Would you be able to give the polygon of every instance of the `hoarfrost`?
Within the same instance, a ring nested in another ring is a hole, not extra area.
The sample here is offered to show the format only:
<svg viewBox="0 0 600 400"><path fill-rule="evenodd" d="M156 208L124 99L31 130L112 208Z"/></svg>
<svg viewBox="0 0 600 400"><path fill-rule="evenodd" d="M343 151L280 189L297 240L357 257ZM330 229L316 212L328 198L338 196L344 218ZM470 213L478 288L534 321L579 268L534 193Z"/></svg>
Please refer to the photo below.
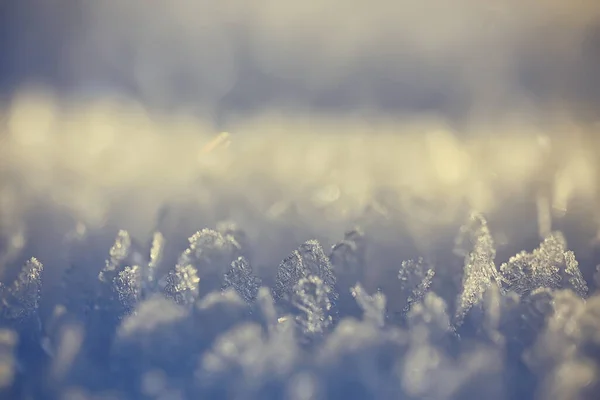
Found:
<svg viewBox="0 0 600 400"><path fill-rule="evenodd" d="M333 323L331 312L331 300L330 302L331 289L318 277L312 275L306 278L302 278L294 287L294 292L291 303L296 313L295 319L303 335L311 339L325 334Z"/></svg>
<svg viewBox="0 0 600 400"><path fill-rule="evenodd" d="M145 278L149 285L153 285L156 279L156 271L162 260L164 251L165 241L164 236L159 232L154 232L153 239L151 244L150 255L150 260L148 264L147 275Z"/></svg>
<svg viewBox="0 0 600 400"><path fill-rule="evenodd" d="M406 313L414 303L418 302L425 296L431 285L435 272L432 268L427 268L422 257L416 260L403 261L398 274L398 279L400 280L402 293L407 296L406 304L403 311Z"/></svg>
<svg viewBox="0 0 600 400"><path fill-rule="evenodd" d="M99 275L99 280L106 282L110 282L118 271L116 271L120 264L126 260L131 251L132 241L129 233L125 230L120 230L117 235L115 242L109 251L109 257L105 262L105 266Z"/></svg>
<svg viewBox="0 0 600 400"><path fill-rule="evenodd" d="M307 241L282 262L275 276L265 277L266 283L274 279L274 287L264 286L241 251L242 232L220 224L219 232L205 228L189 238L189 246L160 280L159 265L164 261L165 238L156 231L144 261L127 231L120 231L105 263L95 270L70 258L61 286L66 300L50 318L39 319L42 265L34 258L27 262L13 285L0 284L3 303L0 322L11 327L6 347L0 330L0 396L15 397L23 382L21 364L49 372L51 395L69 393L75 383L95 397L95 371L99 370L97 381L115 383L110 388L128 398L177 396L183 398L321 398L354 396L360 398L512 398L516 396L550 398L592 398L598 386L600 295L584 300L588 290L574 253L568 250L563 235L554 231L532 253L520 253L496 270L494 245L485 218L474 213L458 235L455 251L465 258L461 292L433 290L432 284L445 280L422 257L403 262L398 273L401 292L385 293L381 288L370 295L358 279L339 298L335 288L365 274L366 268L379 268L380 254L373 256L373 265L366 266L364 234L357 230L348 232L327 257L318 241ZM387 302L399 302L404 309L401 327L387 317ZM456 330L446 303L457 297L455 321L459 326L468 314L469 320ZM34 348L52 361L32 367L40 358L24 350ZM519 379L531 379L536 385L519 387ZM200 285L206 276L211 282L204 291ZM352 307L336 304L351 299ZM160 382L152 386L152 377L160 376ZM166 298L155 292L160 288Z"/></svg>
<svg viewBox="0 0 600 400"><path fill-rule="evenodd" d="M253 273L252 267L244 257L240 257L232 263L229 271L225 273L224 279L224 283L222 287L223 290L230 288L235 289L237 293L241 296L243 300L249 304L253 303L256 298L261 282L260 278L256 277Z"/></svg>
<svg viewBox="0 0 600 400"><path fill-rule="evenodd" d="M538 248L529 253L524 251L510 258L508 262L501 265L500 270L508 289L522 295L538 288L548 288L557 289L563 287L571 287L580 297L586 297L588 290L587 285L580 272L574 253L566 249L566 240L560 232L553 232L545 238Z"/></svg>
<svg viewBox="0 0 600 400"><path fill-rule="evenodd" d="M200 278L194 266L189 264L185 265L177 265L174 270L169 272L165 279L165 285L163 291L166 296L172 299L179 304L189 306L193 305L199 296L199 286Z"/></svg>
<svg viewBox="0 0 600 400"><path fill-rule="evenodd" d="M462 292L459 297L455 317L457 326L463 323L464 318L469 310L476 304L482 302L485 291L493 284L500 285L502 280L496 268L494 260L496 255L494 243L485 219L480 214L472 214L467 223L461 227L460 231L456 244L457 254L464 254L465 259L464 264L464 271L462 287Z"/></svg>
<svg viewBox="0 0 600 400"><path fill-rule="evenodd" d="M4 316L10 320L23 321L28 320L37 315L39 305L42 286L41 276L44 266L36 258L32 257L23 266L17 278L8 289L3 290L4 294L3 302L4 304Z"/></svg>
<svg viewBox="0 0 600 400"><path fill-rule="evenodd" d="M313 275L321 279L324 285L328 286L331 293L332 302L336 300L338 296L334 289L336 281L332 266L329 260L318 241L314 240L309 240L304 243L281 263L277 272L276 282L273 291L275 300L280 300L293 293L294 287L301 279Z"/></svg>
<svg viewBox="0 0 600 400"><path fill-rule="evenodd" d="M180 256L176 265L176 269L182 270L187 269L189 274L193 268L201 280L201 289L207 293L211 291L220 289L223 276L233 261L237 259L240 250L240 246L232 235L224 235L212 229L202 229L189 238L189 246Z"/></svg>
<svg viewBox="0 0 600 400"><path fill-rule="evenodd" d="M140 299L142 288L142 283L141 268L138 266L127 266L114 278L114 283L119 299L127 314L128 313L132 312L136 305Z"/></svg>

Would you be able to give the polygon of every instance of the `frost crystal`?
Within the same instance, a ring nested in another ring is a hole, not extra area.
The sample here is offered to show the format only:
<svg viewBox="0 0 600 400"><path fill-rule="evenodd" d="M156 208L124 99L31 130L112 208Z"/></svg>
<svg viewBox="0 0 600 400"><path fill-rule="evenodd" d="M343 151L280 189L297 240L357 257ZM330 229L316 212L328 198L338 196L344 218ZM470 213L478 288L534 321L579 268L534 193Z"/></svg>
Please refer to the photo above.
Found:
<svg viewBox="0 0 600 400"><path fill-rule="evenodd" d="M248 261L244 257L240 257L232 263L229 271L224 275L224 283L222 289L234 288L246 303L253 303L256 298L261 282L260 278L256 277L253 273L252 268Z"/></svg>
<svg viewBox="0 0 600 400"><path fill-rule="evenodd" d="M403 261L398 274L399 281L400 279L402 291L407 297L406 305L403 311L407 312L413 304L421 300L430 288L435 272L433 269L427 269L422 258L415 260Z"/></svg>
<svg viewBox="0 0 600 400"><path fill-rule="evenodd" d="M163 235L159 232L155 232L153 236L150 252L150 261L148 265L148 273L146 279L150 282L154 282L155 278L156 269L160 263L162 259L163 255L165 241Z"/></svg>
<svg viewBox="0 0 600 400"><path fill-rule="evenodd" d="M519 294L526 294L538 288L560 288L567 283L582 297L586 297L588 290L587 285L582 276L573 252L566 250L566 242L563 235L558 232L552 232L532 253L522 252L511 258L500 267L501 274L509 289Z"/></svg>
<svg viewBox="0 0 600 400"><path fill-rule="evenodd" d="M277 274L276 282L273 291L274 298L278 300L283 298L292 291L294 286L299 280L308 276L309 272L305 266L299 252L294 250L292 254L285 258L280 265Z"/></svg>
<svg viewBox="0 0 600 400"><path fill-rule="evenodd" d="M465 254L465 258L463 282L463 289L458 300L458 305L455 317L458 325L462 324L464 318L469 310L476 304L481 302L486 291L492 284L496 284L500 285L501 279L494 262L496 252L492 238L485 219L480 214L474 214L470 218L467 224L462 227L457 240L457 251L461 254ZM471 247L467 252L467 246Z"/></svg>
<svg viewBox="0 0 600 400"><path fill-rule="evenodd" d="M173 271L170 271L165 280L164 292L167 297L173 299L176 303L189 306L193 305L199 295L199 285L200 279L195 268L191 265L177 265Z"/></svg>
<svg viewBox="0 0 600 400"><path fill-rule="evenodd" d="M334 290L336 281L332 266L327 256L325 255L321 246L316 240L309 240L302 245L283 261L280 265L277 274L274 292L274 298L278 300L293 292L294 286L303 278L313 275L320 278L324 285L328 286L330 291L332 300L337 300L337 294Z"/></svg>
<svg viewBox="0 0 600 400"><path fill-rule="evenodd" d="M24 265L18 277L9 289L4 291L5 297L4 301L7 303L5 307L5 314L8 319L26 320L34 316L37 312L39 304L42 284L41 279L41 274L43 270L43 264L39 262L36 258L31 258Z"/></svg>
<svg viewBox="0 0 600 400"><path fill-rule="evenodd" d="M571 286L578 295L583 298L587 296L588 292L587 284L584 279L579 268L579 265L575 258L575 255L573 251L566 251L564 254L566 267L565 272Z"/></svg>
<svg viewBox="0 0 600 400"><path fill-rule="evenodd" d="M223 235L216 231L209 229L202 229L189 238L189 246L180 257L178 264L182 265L192 263L195 261L202 262L209 262L216 258L239 250L239 245L231 235Z"/></svg>
<svg viewBox="0 0 600 400"><path fill-rule="evenodd" d="M132 312L139 300L142 286L141 277L141 268L138 266L128 266L115 277L114 284L116 290L120 301L127 313Z"/></svg>
<svg viewBox="0 0 600 400"><path fill-rule="evenodd" d="M216 282L220 282L224 272L223 265L230 265L233 254L238 250L239 246L231 236L224 236L212 229L204 229L197 232L189 238L189 246L180 256L174 270L169 273L162 283L166 296L174 299L177 303L189 305L193 304L199 296L201 276L203 281L208 281L207 292L214 288Z"/></svg>
<svg viewBox="0 0 600 400"><path fill-rule="evenodd" d="M99 277L100 280L106 282L110 282L112 276L119 265L126 260L130 253L132 243L131 238L128 232L124 230L120 230L118 233L114 243L109 252L109 259L105 261L105 268L100 272Z"/></svg>
<svg viewBox="0 0 600 400"><path fill-rule="evenodd" d="M216 231L209 229L204 229L199 231L189 238L190 245L179 258L177 265L181 268L188 266L193 266L202 280L202 290L208 292L214 290L218 290L221 286L223 275L238 256L240 246L231 235L223 235Z"/></svg>
<svg viewBox="0 0 600 400"><path fill-rule="evenodd" d="M360 307L363 311L363 319L379 327L383 327L385 322L386 297L383 293L379 292L369 296L358 282L351 290L351 293Z"/></svg>
<svg viewBox="0 0 600 400"><path fill-rule="evenodd" d="M364 234L357 230L348 232L327 257L317 240L307 241L291 253L270 277L274 286L262 286L239 242L247 240L234 226L220 224L218 231L207 229L195 233L172 269L161 276L165 239L158 231L143 251L126 231L120 231L108 255L97 252L90 240L94 231L84 240L64 240L69 249L58 249L55 264L65 264L62 281L45 289L41 300L41 276L50 273L34 258L21 269L1 271L3 276L18 276L17 282L0 282L0 398L35 397L46 392L52 397L96 398L105 394L135 398L223 398L258 399L281 398L429 398L434 399L507 398L593 398L600 388L600 293L585 299L588 289L582 275L591 276L594 270L579 270L580 266L560 233L550 233L535 251L520 253L496 269L494 244L484 218L474 214L461 230L455 243L464 275L451 269L437 269L422 258L402 262L400 270L393 268L405 248L393 248L405 232L383 231L386 241L373 252L373 263L366 264ZM445 248L427 250L427 256L442 259ZM371 293L364 288L363 273L370 287L384 287ZM400 320L390 319L399 310Z"/></svg>
<svg viewBox="0 0 600 400"><path fill-rule="evenodd" d="M293 307L298 313L295 318L302 333L310 338L324 334L329 328L333 322L330 313L331 307L330 296L331 290L318 276L311 276L303 278L295 285L292 300Z"/></svg>

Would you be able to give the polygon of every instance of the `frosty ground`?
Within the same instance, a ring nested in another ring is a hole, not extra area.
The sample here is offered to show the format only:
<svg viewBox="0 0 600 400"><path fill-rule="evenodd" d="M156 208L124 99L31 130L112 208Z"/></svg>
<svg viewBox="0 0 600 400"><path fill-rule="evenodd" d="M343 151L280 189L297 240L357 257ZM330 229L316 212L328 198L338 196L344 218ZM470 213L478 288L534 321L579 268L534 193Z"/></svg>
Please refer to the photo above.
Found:
<svg viewBox="0 0 600 400"><path fill-rule="evenodd" d="M569 135L538 129L516 132L508 127L461 135L440 121L424 118L366 125L359 116L335 119L278 113L239 122L225 139L214 142L216 133L197 116L149 114L138 104L115 98L83 104L60 101L41 93L25 94L3 109L0 196L2 311L0 341L0 387L5 398L93 399L264 398L317 399L321 398L494 399L536 398L553 399L593 398L598 389L600 355L596 194L597 173L588 128L563 125Z"/></svg>

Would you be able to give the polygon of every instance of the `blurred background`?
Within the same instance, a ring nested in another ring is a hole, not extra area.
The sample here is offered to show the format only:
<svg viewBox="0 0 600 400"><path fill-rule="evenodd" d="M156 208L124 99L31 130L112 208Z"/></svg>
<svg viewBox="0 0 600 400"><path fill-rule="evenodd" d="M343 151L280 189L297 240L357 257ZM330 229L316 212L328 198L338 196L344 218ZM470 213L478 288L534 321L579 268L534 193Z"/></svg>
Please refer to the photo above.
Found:
<svg viewBox="0 0 600 400"><path fill-rule="evenodd" d="M600 83L596 77L600 58L600 6L593 0L577 0L567 3L556 0L501 0L492 4L473 0L453 0L349 1L333 0L298 2L265 0L229 0L217 3L203 0L144 0L91 2L82 0L3 0L1 8L0 86L7 97L25 85L38 84L62 96L90 96L118 92L160 109L187 108L208 116L215 125L228 123L232 118L275 108L310 113L389 115L436 113L456 123L481 119L532 118L538 121L558 112L574 113L585 120L596 118L600 96Z"/></svg>
<svg viewBox="0 0 600 400"><path fill-rule="evenodd" d="M317 1L229 0L221 1L161 0L3 0L0 4L1 219L3 243L29 244L37 255L54 257L54 245L79 222L91 226L129 229L143 241L150 236L166 203L186 215L182 236L223 219L235 219L255 237L278 248L270 264L310 236L337 237L368 212L395 227L400 219L412 238L426 247L442 226L455 226L469 208L489 213L498 208L506 209L498 223L534 238L551 228L555 218L573 214L586 232L585 247L594 240L596 225L598 118L600 103L600 6L595 0L502 0L491 3L473 0ZM287 223L296 236L280 246L266 237L268 216ZM207 153L202 150L221 131L231 132L227 144ZM161 219L181 224L174 211ZM382 236L395 243L399 238L382 229Z"/></svg>

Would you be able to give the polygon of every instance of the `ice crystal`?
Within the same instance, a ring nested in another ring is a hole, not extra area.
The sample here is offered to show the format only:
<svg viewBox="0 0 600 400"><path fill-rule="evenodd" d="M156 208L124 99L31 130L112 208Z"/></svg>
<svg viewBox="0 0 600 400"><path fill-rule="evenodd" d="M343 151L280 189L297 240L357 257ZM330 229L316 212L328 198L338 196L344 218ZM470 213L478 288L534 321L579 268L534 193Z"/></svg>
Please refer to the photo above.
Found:
<svg viewBox="0 0 600 400"><path fill-rule="evenodd" d="M43 269L43 264L35 258L31 258L26 262L17 278L9 288L4 290L5 316L9 319L14 319L20 321L27 320L36 315L38 310L40 299L42 285L41 276Z"/></svg>
<svg viewBox="0 0 600 400"><path fill-rule="evenodd" d="M225 273L224 280L223 289L234 288L244 301L250 304L255 301L261 282L261 280L253 274L252 268L248 261L243 257L240 257L232 263L229 271Z"/></svg>
<svg viewBox="0 0 600 400"><path fill-rule="evenodd" d="M311 338L324 334L332 324L331 307L331 303L330 299L331 289L317 276L312 275L308 277L300 279L294 287L294 293L292 297L292 303L293 307L297 313L295 319L299 326L301 332L308 337Z"/></svg>
<svg viewBox="0 0 600 400"><path fill-rule="evenodd" d="M189 266L195 269L202 281L201 285L203 291L209 292L213 290L217 290L221 287L223 275L231 265L231 262L237 259L240 248L240 246L231 235L223 235L216 231L209 229L202 229L189 238L189 246L181 255L178 260L177 265L178 269L184 269Z"/></svg>
<svg viewBox="0 0 600 400"><path fill-rule="evenodd" d="M588 289L573 252L569 251L560 232L551 233L532 253L520 253L496 270L494 245L485 220L475 213L458 234L455 251L464 258L464 274L459 294L454 290L461 277L442 275L450 269L433 269L422 257L403 262L395 280L393 266L396 258L377 251L367 267L363 232L350 230L326 257L318 241L307 241L291 253L270 276L265 274L265 286L254 273L242 245L243 232L221 224L216 231L204 229L191 237L187 248L163 277L160 263L165 261L164 238L158 231L142 251L126 231L120 231L103 266L100 252L78 259L68 251L63 281L49 287L40 298L42 265L34 258L26 263L14 284L0 283L0 397L13 398L46 396L61 398L76 394L90 399L108 390L123 398L394 398L399 397L416 398L593 398L600 385L598 377L600 354L600 295L585 299ZM391 275L390 285L369 293L363 288ZM403 311L401 322L388 318L387 308ZM447 305L458 299L453 322ZM44 309L55 313L38 315L41 301ZM339 297L334 291L349 284ZM39 371L44 373L43 382L34 376ZM84 244L69 242L73 249ZM200 286L206 277L212 283Z"/></svg>
<svg viewBox="0 0 600 400"><path fill-rule="evenodd" d="M494 259L496 255L494 243L485 219L480 214L473 214L467 223L463 226L457 239L457 250L459 254L464 254L465 259L464 264L464 274L462 284L462 291L458 300L458 304L455 316L457 325L460 325L468 311L476 304L482 302L485 291L493 284L501 285L501 278L496 268Z"/></svg>
<svg viewBox="0 0 600 400"><path fill-rule="evenodd" d="M588 291L587 285L582 276L573 252L566 249L566 242L563 235L558 232L553 232L545 238L538 248L529 253L524 251L510 258L508 262L501 265L500 270L504 280L507 284L507 288L519 294L528 293L538 288L553 288L570 287L576 291L580 296L585 297Z"/></svg>
<svg viewBox="0 0 600 400"><path fill-rule="evenodd" d="M305 266L299 252L294 250L290 255L283 260L278 269L276 281L273 291L274 298L277 300L282 299L293 290L293 288L299 280L308 276L309 272Z"/></svg>
<svg viewBox="0 0 600 400"><path fill-rule="evenodd" d="M135 307L140 298L142 286L141 268L138 266L128 266L115 277L114 283L119 299L127 313L130 313Z"/></svg>
<svg viewBox="0 0 600 400"><path fill-rule="evenodd" d="M400 269L398 275L401 285L401 289L403 293L407 298L406 305L403 311L407 312L413 304L421 300L425 296L431 285L435 272L432 268L427 268L424 259L420 258L416 260L403 261Z"/></svg>
<svg viewBox="0 0 600 400"><path fill-rule="evenodd" d="M231 235L223 235L216 231L209 229L202 229L189 238L189 246L180 257L178 264L186 264L196 262L211 262L215 258L232 253L238 250L240 246Z"/></svg>
<svg viewBox="0 0 600 400"><path fill-rule="evenodd" d="M278 270L274 290L274 297L277 301L292 293L296 284L303 278L313 275L321 279L324 285L328 286L331 293L331 299L336 301L337 295L334 290L336 281L332 266L327 256L325 255L321 246L316 240L309 240L303 244L281 263Z"/></svg>
<svg viewBox="0 0 600 400"><path fill-rule="evenodd" d="M194 266L188 264L186 265L177 265L174 270L169 272L165 279L164 292L166 296L173 299L176 303L189 306L193 305L199 296L199 286L200 278Z"/></svg>
<svg viewBox="0 0 600 400"><path fill-rule="evenodd" d="M583 277L579 268L579 264L575 258L575 255L573 251L567 251L564 253L565 263L566 267L564 271L568 280L570 285L573 289L579 296L583 298L587 296L588 292L588 287L586 282Z"/></svg>
<svg viewBox="0 0 600 400"><path fill-rule="evenodd" d="M224 265L231 265L231 259L240 247L231 236L224 236L212 229L204 229L197 232L188 239L190 245L180 256L176 265L161 282L165 295L173 299L180 304L192 305L200 295L200 282L206 280L210 282L204 288L208 291L219 288L223 275L226 271Z"/></svg>
<svg viewBox="0 0 600 400"><path fill-rule="evenodd" d="M159 232L155 232L152 240L150 252L150 258L145 279L148 285L152 286L156 280L156 271L162 260L163 256L165 241L164 236Z"/></svg>
<svg viewBox="0 0 600 400"><path fill-rule="evenodd" d="M118 272L117 269L122 262L125 261L131 252L132 242L131 238L128 232L124 230L120 230L118 233L114 243L109 252L109 257L105 262L105 266L99 275L99 280L106 282L110 282Z"/></svg>

